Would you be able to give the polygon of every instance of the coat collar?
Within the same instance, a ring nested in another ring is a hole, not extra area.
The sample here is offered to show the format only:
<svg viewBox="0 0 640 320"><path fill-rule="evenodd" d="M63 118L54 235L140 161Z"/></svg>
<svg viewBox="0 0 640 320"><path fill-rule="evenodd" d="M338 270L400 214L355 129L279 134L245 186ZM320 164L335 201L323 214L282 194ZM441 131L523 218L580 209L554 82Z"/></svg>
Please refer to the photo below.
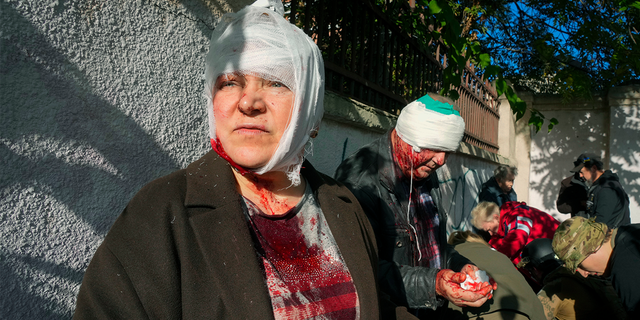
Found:
<svg viewBox="0 0 640 320"><path fill-rule="evenodd" d="M256 314L270 315L262 318L272 318L273 312L267 286L256 287L256 283L264 283L261 262L257 256L253 240L242 209L242 199L237 191L235 178L227 161L219 157L215 152L211 152L188 166L185 172L187 183L185 205L189 210L189 219L199 246L202 250L206 263L219 284L225 291L223 300L233 303L243 303L247 307L240 311L236 318L253 318ZM366 216L352 213L360 209L358 203L346 187L337 185L335 181L318 173L307 160L302 165L301 174L310 185L322 209L335 240L350 271L358 292L362 316L377 310L377 301L374 270L375 266L371 265L371 257L376 255L374 248L368 244L375 243L363 226L367 226Z"/></svg>
<svg viewBox="0 0 640 320"><path fill-rule="evenodd" d="M257 256L254 244L243 211L241 197L237 190L235 178L227 161L219 157L213 150L203 157L189 165L185 171L187 189L185 199L190 224L195 236L196 244L209 271L201 277L210 277L209 281L217 285L211 292L219 292L218 302L224 306L219 309L231 311L234 317L240 319L253 319L257 313L266 319L273 319L273 312L269 295L262 272L261 262ZM246 306L243 308L234 308L239 305Z"/></svg>
<svg viewBox="0 0 640 320"><path fill-rule="evenodd" d="M232 168L227 161L218 156L214 151L210 151L204 156L198 160L192 163L186 168L185 173L187 184L187 188L185 202L185 207L205 207L214 209L241 200L239 194L236 190L236 181L232 172Z"/></svg>

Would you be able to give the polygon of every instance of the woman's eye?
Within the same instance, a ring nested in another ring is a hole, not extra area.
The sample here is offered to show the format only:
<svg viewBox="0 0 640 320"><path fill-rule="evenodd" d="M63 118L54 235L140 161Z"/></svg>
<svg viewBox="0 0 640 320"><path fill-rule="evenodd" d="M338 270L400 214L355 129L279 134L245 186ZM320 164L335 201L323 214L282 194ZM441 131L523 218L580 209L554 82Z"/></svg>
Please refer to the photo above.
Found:
<svg viewBox="0 0 640 320"><path fill-rule="evenodd" d="M283 84L284 83L278 82L272 82L271 85L271 87L282 88L289 88Z"/></svg>
<svg viewBox="0 0 640 320"><path fill-rule="evenodd" d="M228 75L223 75L218 78L216 83L216 87L220 90L227 88L235 87L240 85L240 81L239 77L234 74L226 74Z"/></svg>

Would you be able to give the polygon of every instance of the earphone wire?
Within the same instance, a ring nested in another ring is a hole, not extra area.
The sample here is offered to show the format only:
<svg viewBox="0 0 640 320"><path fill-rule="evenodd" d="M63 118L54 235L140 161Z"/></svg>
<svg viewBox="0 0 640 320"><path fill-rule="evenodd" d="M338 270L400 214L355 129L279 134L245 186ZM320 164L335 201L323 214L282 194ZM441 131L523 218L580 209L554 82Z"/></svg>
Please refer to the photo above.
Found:
<svg viewBox="0 0 640 320"><path fill-rule="evenodd" d="M413 187L412 189L413 177L413 160L411 160L411 171L410 188L409 199L407 209L407 221L414 234L415 239L419 255L418 261L421 261L422 256L419 242L417 232L410 219L410 210L412 198L412 193Z"/></svg>

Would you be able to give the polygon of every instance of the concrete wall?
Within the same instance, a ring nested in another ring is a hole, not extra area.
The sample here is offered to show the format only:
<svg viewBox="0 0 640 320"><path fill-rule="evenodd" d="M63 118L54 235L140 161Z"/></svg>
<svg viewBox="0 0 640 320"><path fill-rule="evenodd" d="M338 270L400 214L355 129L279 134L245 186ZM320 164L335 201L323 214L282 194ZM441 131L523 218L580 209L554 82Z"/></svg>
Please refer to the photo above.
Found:
<svg viewBox="0 0 640 320"><path fill-rule="evenodd" d="M640 84L637 85L618 87L611 90L608 96L610 111L609 118L610 122L609 155L609 168L620 176L621 183L624 187L630 198L631 219L633 223L640 223Z"/></svg>
<svg viewBox="0 0 640 320"><path fill-rule="evenodd" d="M549 134L545 129L531 136L531 160L529 185L530 191L529 204L550 213L560 220L568 219L568 214L560 214L557 210L555 204L562 179L570 175L569 170L573 168L572 162L583 152L592 151L601 155L606 168L620 175L621 183L631 199L631 218L633 223L640 222L640 210L638 206L640 195L639 187L640 181L640 123L638 112L640 105L639 85L614 88L607 97L594 96L592 100L566 103L559 96L541 95L533 96L530 106L539 110L548 118L555 117L560 121Z"/></svg>
<svg viewBox="0 0 640 320"><path fill-rule="evenodd" d="M211 32L222 13L237 10L253 0L179 1L80 0L68 1L5 0L0 3L0 148L0 260L0 319L68 319L74 310L76 294L86 268L93 254L114 221L132 196L149 181L185 166L209 150L206 115L202 97L204 61ZM395 117L328 92L326 99L327 113L310 159L319 170L331 175L342 159L394 126ZM449 164L440 169L441 182L452 218L447 222L450 230L467 228L466 217L477 200L477 191L497 164L513 161L464 144L461 152L449 158Z"/></svg>

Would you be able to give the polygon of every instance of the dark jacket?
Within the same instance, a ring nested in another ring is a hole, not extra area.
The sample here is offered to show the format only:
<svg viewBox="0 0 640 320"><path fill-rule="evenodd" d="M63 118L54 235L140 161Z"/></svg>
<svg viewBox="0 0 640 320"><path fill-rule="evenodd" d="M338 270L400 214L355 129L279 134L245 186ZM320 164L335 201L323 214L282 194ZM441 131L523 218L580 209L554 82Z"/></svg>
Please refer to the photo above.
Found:
<svg viewBox="0 0 640 320"><path fill-rule="evenodd" d="M236 190L236 183L229 164L212 151L182 170L156 180L143 187L131 201L115 223L94 256L86 272L79 292L74 319L273 319L273 312L263 273L243 210L241 197ZM305 161L302 173L316 195L333 235L351 275L358 294L362 319L380 319L375 278L377 263L376 247L373 231L361 208L349 190L332 179L315 171L309 163Z"/></svg>
<svg viewBox="0 0 640 320"><path fill-rule="evenodd" d="M511 192L505 194L500 187L495 177L492 177L482 185L481 191L479 195L479 202L485 201L490 202L496 203L500 208L505 202L512 201L517 201L517 195L513 188L509 191Z"/></svg>
<svg viewBox="0 0 640 320"><path fill-rule="evenodd" d="M594 183L589 190L586 213L588 218L596 216L596 222L601 222L606 224L611 228L616 228L630 223L630 219L629 198L619 182L619 176L607 169Z"/></svg>
<svg viewBox="0 0 640 320"><path fill-rule="evenodd" d="M633 224L619 227L616 232L612 236L612 245L613 249L606 272L625 308L629 313L629 319L640 319L640 286L640 276L638 276L638 268L640 265L640 224Z"/></svg>
<svg viewBox="0 0 640 320"><path fill-rule="evenodd" d="M437 298L435 291L435 282L438 269L415 266L417 262L417 249L406 215L408 197L395 171L390 136L390 131L385 136L362 148L346 159L338 168L335 175L336 179L346 184L358 199L374 228L380 256L379 278L381 289L390 295L395 303L413 308L428 308L435 309L446 302ZM470 261L460 255L447 243L446 230L447 215L442 205L437 176L435 172L426 181L432 186L430 193L437 208L440 223L439 238L442 267L458 271Z"/></svg>
<svg viewBox="0 0 640 320"><path fill-rule="evenodd" d="M553 312L554 317L561 320L568 319L596 319L619 320L626 319L626 313L618 296L614 289L609 282L599 278L590 276L585 278L578 273L574 273L563 267L559 267L548 274L543 281L544 285L537 295L543 300L548 301L545 305L549 312Z"/></svg>
<svg viewBox="0 0 640 320"><path fill-rule="evenodd" d="M578 216L586 217L586 205L588 189L584 182L574 175L567 177L561 181L561 185L556 203L557 209L560 213L570 213L571 217Z"/></svg>

